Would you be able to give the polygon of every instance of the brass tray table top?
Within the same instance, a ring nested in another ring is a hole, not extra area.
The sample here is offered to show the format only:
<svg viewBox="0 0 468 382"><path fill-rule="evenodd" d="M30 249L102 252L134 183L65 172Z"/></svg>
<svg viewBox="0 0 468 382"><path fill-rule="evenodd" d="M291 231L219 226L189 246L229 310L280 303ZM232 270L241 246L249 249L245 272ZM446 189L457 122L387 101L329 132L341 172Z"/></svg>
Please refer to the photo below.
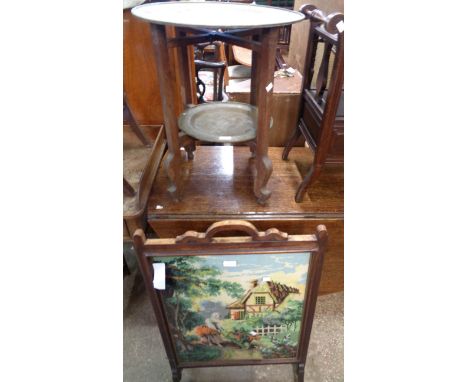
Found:
<svg viewBox="0 0 468 382"><path fill-rule="evenodd" d="M216 2L204 2L178 1L174 2L151 3L138 6L132 9L132 13L136 16L155 24L166 25L171 25L183 27L206 28L214 29L221 28L225 29L234 28L259 28L272 27L291 24L302 21L305 17L302 13L285 9L268 6L262 6L247 4Z"/></svg>

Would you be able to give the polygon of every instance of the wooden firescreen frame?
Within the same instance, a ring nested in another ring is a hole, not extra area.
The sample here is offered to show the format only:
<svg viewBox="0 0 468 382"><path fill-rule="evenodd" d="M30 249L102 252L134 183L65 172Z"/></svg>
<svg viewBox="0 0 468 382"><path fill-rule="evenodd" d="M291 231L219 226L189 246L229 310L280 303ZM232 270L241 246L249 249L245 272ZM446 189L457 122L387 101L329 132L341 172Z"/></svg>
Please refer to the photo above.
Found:
<svg viewBox="0 0 468 382"><path fill-rule="evenodd" d="M229 220L213 223L204 234L189 230L182 235L172 239L147 239L141 229L137 230L133 237L138 262L144 281L157 321L170 365L174 382L180 381L183 368L223 366L257 365L272 364L293 364L298 382L304 381L304 370L320 280L324 254L328 238L326 227L322 225L317 226L315 233L310 235L289 235L274 228L268 230L264 232L259 232L252 223L240 220ZM309 253L309 258L299 339L297 346L296 356L292 358L251 359L233 360L220 360L189 362L181 361L178 357L175 340L171 332L162 293L153 286L154 271L152 266L154 257L163 258L194 256L213 256L221 254L225 256L234 255L255 255ZM221 237L214 237L219 233L228 231L245 233L249 236Z"/></svg>

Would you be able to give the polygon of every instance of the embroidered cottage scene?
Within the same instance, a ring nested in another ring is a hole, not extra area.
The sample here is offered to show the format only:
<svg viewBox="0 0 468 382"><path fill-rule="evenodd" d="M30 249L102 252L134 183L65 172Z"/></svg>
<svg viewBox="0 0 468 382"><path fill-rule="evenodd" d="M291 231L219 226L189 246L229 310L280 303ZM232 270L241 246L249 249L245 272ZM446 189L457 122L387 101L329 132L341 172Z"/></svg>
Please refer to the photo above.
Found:
<svg viewBox="0 0 468 382"><path fill-rule="evenodd" d="M252 287L242 298L227 306L230 311L230 318L233 320L241 320L250 315L261 315L269 311L278 311L281 304L291 293L299 294L299 289L287 286L283 284L270 281L260 282L256 279L252 281Z"/></svg>
<svg viewBox="0 0 468 382"><path fill-rule="evenodd" d="M166 289L163 293L165 309L172 332L178 356L182 362L200 362L217 359L222 360L283 358L292 358L296 356L302 321L306 282L310 253L295 253L293 254L273 254L241 256L201 256L179 257L155 259L166 263Z"/></svg>

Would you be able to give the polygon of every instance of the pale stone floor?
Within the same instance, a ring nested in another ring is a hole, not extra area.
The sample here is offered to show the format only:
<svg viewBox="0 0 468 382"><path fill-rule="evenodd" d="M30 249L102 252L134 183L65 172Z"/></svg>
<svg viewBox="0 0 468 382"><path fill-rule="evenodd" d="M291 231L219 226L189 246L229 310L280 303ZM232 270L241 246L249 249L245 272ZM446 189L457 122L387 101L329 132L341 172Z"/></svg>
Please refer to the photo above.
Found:
<svg viewBox="0 0 468 382"><path fill-rule="evenodd" d="M147 296L133 256L127 253L127 258L132 274L124 278L123 343L124 347L123 362L123 374L125 382L172 382L171 373L154 315ZM318 297L318 301L305 371L305 382L336 382L344 380L344 340L343 335L344 321L344 296L342 292ZM182 373L182 382L245 382L260 381L279 382L294 381L294 376L291 365L266 365L264 366L251 366L184 369Z"/></svg>

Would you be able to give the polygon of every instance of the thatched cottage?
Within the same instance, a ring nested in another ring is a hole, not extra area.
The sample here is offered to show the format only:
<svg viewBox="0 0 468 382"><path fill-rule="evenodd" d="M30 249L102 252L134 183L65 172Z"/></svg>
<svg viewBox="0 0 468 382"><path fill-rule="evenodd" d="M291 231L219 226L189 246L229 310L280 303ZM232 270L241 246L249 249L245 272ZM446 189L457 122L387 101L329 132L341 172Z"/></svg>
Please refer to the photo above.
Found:
<svg viewBox="0 0 468 382"><path fill-rule="evenodd" d="M299 289L275 282L269 281L259 283L258 280L253 280L251 289L249 289L243 297L225 307L230 310L230 318L233 320L243 320L249 315L261 315L266 312L271 311L275 311L286 298L286 297L292 293L299 293Z"/></svg>

